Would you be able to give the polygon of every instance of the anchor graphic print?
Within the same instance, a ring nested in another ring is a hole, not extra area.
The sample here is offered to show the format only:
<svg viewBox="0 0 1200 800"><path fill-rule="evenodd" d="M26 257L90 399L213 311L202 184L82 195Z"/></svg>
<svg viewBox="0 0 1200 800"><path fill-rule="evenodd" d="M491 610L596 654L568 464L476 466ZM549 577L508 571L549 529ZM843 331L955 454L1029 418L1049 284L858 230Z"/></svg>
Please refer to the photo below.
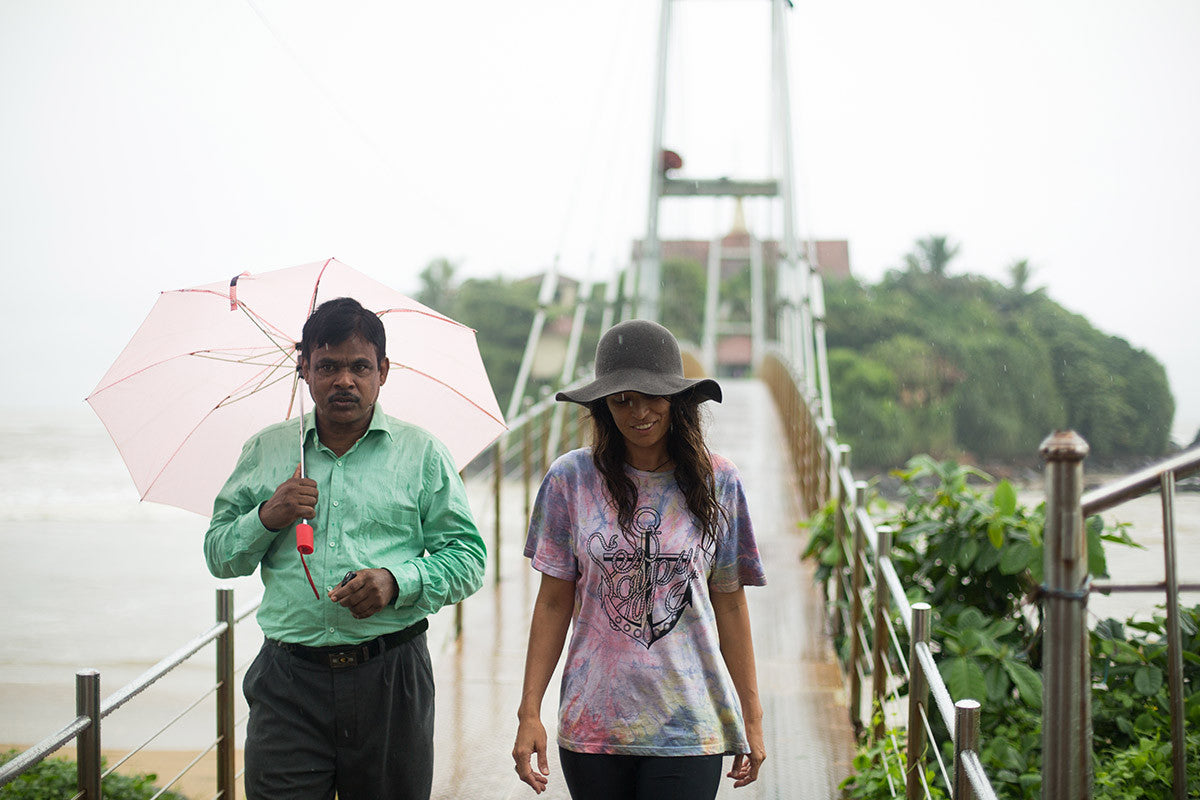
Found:
<svg viewBox="0 0 1200 800"><path fill-rule="evenodd" d="M601 601L612 628L628 636L648 649L655 642L667 635L677 624L685 607L692 603L691 581L698 576L694 563L695 547L676 553L661 553L660 514L652 507L640 507L635 514L631 531L622 531L607 538L597 531L588 538L587 547L589 557L600 569Z"/></svg>

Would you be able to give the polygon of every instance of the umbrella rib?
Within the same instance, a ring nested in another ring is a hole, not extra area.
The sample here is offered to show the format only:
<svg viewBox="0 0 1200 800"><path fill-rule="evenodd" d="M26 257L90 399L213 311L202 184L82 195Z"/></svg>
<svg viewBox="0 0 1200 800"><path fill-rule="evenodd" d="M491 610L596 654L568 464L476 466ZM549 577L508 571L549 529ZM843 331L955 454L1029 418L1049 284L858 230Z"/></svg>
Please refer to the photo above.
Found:
<svg viewBox="0 0 1200 800"><path fill-rule="evenodd" d="M143 500L149 494L170 465L197 431L212 415L216 410L248 397L264 388L260 387L235 398L236 391L230 393L207 412L203 414L187 433L180 441L169 457L164 460L162 466L150 481L142 494ZM253 381L245 381L242 386L250 385ZM277 378L275 382L285 378Z"/></svg>
<svg viewBox="0 0 1200 800"><path fill-rule="evenodd" d="M246 316L263 334L273 344L277 347L284 356L290 358L294 361L297 359L283 347L274 335L267 331L262 323L260 325L260 317L255 313L251 313L245 303L239 300L238 307ZM283 333L277 330L279 337L287 341L289 340L281 334ZM292 346L294 354L296 342L289 342Z"/></svg>
<svg viewBox="0 0 1200 800"><path fill-rule="evenodd" d="M385 315L391 313L400 313L419 314L475 333L475 329L471 328L463 323L456 321L436 312L428 310L400 308L388 308L374 313L381 318Z"/></svg>
<svg viewBox="0 0 1200 800"><path fill-rule="evenodd" d="M451 385L424 371L392 361L391 362L395 366L413 372L434 382L448 389L457 395L484 414L495 421L507 430L508 426L502 419L497 417L468 396Z"/></svg>
<svg viewBox="0 0 1200 800"><path fill-rule="evenodd" d="M256 326L273 342L276 335L285 341L290 341L290 337L286 337L286 333L251 310L240 298L233 301L249 316L255 321ZM185 288L162 293L164 294L177 293L186 293L209 294L218 297L227 302L231 300L229 293L205 288ZM263 326L271 328L275 333L269 333Z"/></svg>
<svg viewBox="0 0 1200 800"><path fill-rule="evenodd" d="M219 408L226 407L235 403L246 399L279 383L288 379L288 374L278 375L269 381L265 378L257 384L254 388L239 394L231 393L213 408ZM271 370L271 374L277 373L277 370Z"/></svg>
<svg viewBox="0 0 1200 800"><path fill-rule="evenodd" d="M268 366L277 368L283 365L278 361L269 361L261 362L257 360L270 354L266 353L257 353L253 355L244 357L223 357L217 354L216 351L197 351L185 355L193 356L199 358L227 363Z"/></svg>
<svg viewBox="0 0 1200 800"><path fill-rule="evenodd" d="M95 397L119 384L129 380L136 376L179 358L193 357L230 363L241 363L254 365L255 363L252 358L237 359L233 358L221 358L210 354L216 351L202 350L177 353L143 366L127 374L122 375L106 385L97 387L88 397Z"/></svg>
<svg viewBox="0 0 1200 800"><path fill-rule="evenodd" d="M334 259L330 258L323 263L315 279L308 309L306 316L306 320L313 312L316 306L316 300L324 273L330 264Z"/></svg>

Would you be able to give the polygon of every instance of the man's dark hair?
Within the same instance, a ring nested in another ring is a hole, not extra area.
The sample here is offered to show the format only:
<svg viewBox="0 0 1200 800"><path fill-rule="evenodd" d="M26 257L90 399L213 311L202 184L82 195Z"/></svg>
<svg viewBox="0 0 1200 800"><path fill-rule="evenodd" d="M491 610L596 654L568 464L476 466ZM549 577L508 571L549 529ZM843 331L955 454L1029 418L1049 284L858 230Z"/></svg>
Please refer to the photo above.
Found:
<svg viewBox="0 0 1200 800"><path fill-rule="evenodd" d="M300 348L300 357L306 360L310 358L313 351L327 345L338 346L356 334L375 347L378 364L386 359L386 334L383 324L374 313L364 308L357 300L346 296L327 301L318 306L303 326Z"/></svg>

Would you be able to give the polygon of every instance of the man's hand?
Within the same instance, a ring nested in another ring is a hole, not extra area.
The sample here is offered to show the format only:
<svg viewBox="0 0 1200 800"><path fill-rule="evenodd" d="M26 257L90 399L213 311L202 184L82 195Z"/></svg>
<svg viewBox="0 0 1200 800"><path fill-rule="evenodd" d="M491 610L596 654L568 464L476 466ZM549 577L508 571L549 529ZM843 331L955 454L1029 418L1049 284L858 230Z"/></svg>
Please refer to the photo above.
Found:
<svg viewBox="0 0 1200 800"><path fill-rule="evenodd" d="M301 477L301 468L298 464L292 477L278 486L271 498L259 507L258 516L263 525L270 530L277 531L283 530L301 519L312 519L315 515L315 508L318 498L317 484L314 480Z"/></svg>
<svg viewBox="0 0 1200 800"><path fill-rule="evenodd" d="M387 568L357 569L355 577L348 582L333 589L328 596L334 602L350 610L355 618L362 619L369 617L395 602L398 594L398 585L392 573Z"/></svg>
<svg viewBox="0 0 1200 800"><path fill-rule="evenodd" d="M550 770L547 755L547 735L539 717L521 717L512 756L515 762L515 769L520 779L532 787L536 794L540 794L546 790ZM537 766L536 771L530 761L535 754L537 758Z"/></svg>

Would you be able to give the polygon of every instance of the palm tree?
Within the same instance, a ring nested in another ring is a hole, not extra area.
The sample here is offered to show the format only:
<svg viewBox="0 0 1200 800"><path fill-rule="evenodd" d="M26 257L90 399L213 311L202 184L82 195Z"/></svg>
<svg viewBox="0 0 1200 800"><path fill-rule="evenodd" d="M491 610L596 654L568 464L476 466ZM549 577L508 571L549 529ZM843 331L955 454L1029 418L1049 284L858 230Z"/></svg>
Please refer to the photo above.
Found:
<svg viewBox="0 0 1200 800"><path fill-rule="evenodd" d="M1028 284L1033 274L1033 270L1029 263L1028 259L1020 259L1013 262L1009 267L1009 272L1011 279L1011 287L1015 293L1022 295L1027 294Z"/></svg>
<svg viewBox="0 0 1200 800"><path fill-rule="evenodd" d="M914 251L905 256L905 263L909 271L920 272L926 272L937 277L944 277L949 263L959 252L962 247L958 244L950 244L947 236L939 236L931 235L922 239L917 240Z"/></svg>

